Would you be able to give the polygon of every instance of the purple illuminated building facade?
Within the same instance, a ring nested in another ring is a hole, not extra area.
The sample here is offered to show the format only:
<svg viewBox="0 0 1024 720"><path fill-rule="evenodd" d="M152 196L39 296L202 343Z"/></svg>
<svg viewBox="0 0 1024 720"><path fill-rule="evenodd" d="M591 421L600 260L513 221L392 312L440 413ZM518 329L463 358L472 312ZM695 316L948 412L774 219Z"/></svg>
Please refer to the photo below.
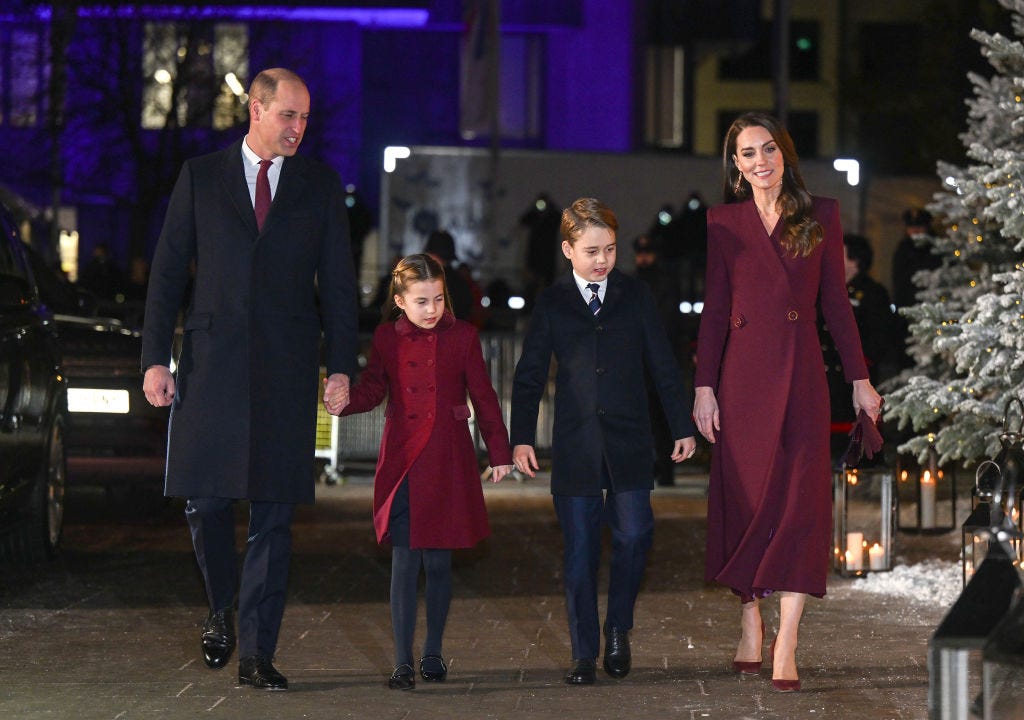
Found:
<svg viewBox="0 0 1024 720"><path fill-rule="evenodd" d="M390 145L490 146L487 136L467 140L460 131L459 84L465 4L476 0L384 0L254 3L223 0L204 6L164 3L15 3L0 13L0 144L4 149L0 183L39 207L72 207L81 260L102 242L121 263L151 254L167 197L183 159L219 148L245 132L244 105L224 79L228 67L238 88L246 88L256 70L277 65L293 68L308 81L313 99L313 116L302 151L333 164L376 214L383 148ZM632 0L500 0L502 147L627 153L640 147L638 68L646 39L644 1Z"/></svg>

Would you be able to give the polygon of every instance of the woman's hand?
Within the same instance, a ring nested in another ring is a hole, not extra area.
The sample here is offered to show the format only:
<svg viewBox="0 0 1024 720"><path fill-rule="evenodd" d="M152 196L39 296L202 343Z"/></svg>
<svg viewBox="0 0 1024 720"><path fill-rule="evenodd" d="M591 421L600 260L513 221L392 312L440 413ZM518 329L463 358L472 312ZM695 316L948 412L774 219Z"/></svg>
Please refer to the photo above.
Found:
<svg viewBox="0 0 1024 720"><path fill-rule="evenodd" d="M693 415L698 430L710 443L715 443L715 431L720 429L719 407L713 389L705 386L695 388L695 399Z"/></svg>
<svg viewBox="0 0 1024 720"><path fill-rule="evenodd" d="M874 421L877 422L879 418L883 402L883 399L873 387L869 380L864 379L853 381L853 390L852 399L855 414L862 410Z"/></svg>

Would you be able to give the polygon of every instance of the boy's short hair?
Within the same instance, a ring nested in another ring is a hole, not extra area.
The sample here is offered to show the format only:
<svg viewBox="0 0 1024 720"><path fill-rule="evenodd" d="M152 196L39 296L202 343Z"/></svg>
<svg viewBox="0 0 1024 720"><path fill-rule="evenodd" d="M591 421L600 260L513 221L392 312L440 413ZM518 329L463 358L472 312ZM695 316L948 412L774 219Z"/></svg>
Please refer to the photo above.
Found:
<svg viewBox="0 0 1024 720"><path fill-rule="evenodd" d="M617 234L618 224L616 216L610 208L600 201L594 198L580 198L573 202L570 207L565 209L562 214L560 230L562 240L572 245L590 227L599 227L608 229L613 235Z"/></svg>

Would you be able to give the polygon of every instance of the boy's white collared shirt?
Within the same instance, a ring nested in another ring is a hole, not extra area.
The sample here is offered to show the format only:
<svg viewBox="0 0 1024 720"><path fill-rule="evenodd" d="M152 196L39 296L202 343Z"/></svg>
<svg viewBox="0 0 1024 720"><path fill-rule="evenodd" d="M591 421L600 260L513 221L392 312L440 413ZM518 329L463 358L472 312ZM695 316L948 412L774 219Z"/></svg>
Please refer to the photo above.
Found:
<svg viewBox="0 0 1024 720"><path fill-rule="evenodd" d="M581 277L574 271L571 272L585 303L589 304L591 296L591 290L587 287L591 282ZM603 305L607 286L607 277L603 280L596 283L599 287L597 293L599 299Z"/></svg>

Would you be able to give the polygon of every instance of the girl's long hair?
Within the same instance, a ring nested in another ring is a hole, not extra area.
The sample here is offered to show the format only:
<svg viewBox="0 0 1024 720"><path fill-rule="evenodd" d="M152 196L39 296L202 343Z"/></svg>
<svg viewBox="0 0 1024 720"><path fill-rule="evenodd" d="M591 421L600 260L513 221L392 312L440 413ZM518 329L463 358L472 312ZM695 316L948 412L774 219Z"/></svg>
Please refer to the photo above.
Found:
<svg viewBox="0 0 1024 720"><path fill-rule="evenodd" d="M394 297L398 295L403 295L409 290L412 283L417 282L441 279L445 305L447 311L452 311L452 305L445 278L444 266L434 256L424 253L420 253L407 256L398 262L392 271L388 296L383 308L382 321L388 321L396 319L402 314L402 310L395 304Z"/></svg>
<svg viewBox="0 0 1024 720"><path fill-rule="evenodd" d="M807 257L822 240L823 228L811 215L813 200L805 185L799 170L799 161L792 138L781 122L767 113L749 112L738 117L732 124L726 134L723 149L724 198L727 203L746 199L752 192L750 185L743 176L733 159L737 153L737 136L745 129L756 126L766 129L783 155L784 165L782 188L777 203L781 218L785 223L785 234L781 241L783 248L794 257Z"/></svg>

